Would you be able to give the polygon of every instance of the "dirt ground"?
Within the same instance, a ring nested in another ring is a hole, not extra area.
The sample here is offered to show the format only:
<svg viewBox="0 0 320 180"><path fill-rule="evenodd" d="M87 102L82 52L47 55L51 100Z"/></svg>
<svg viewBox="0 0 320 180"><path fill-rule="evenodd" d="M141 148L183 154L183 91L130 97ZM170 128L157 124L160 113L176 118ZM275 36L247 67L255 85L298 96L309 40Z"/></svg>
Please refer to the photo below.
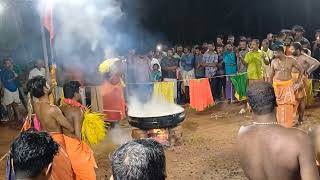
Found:
<svg viewBox="0 0 320 180"><path fill-rule="evenodd" d="M239 115L240 105L236 104L220 104L204 112L199 113L186 108L187 116L186 120L182 123L183 133L183 145L178 147L171 148L166 150L168 180L197 180L195 179L207 180L211 179L216 180L223 180L228 179L237 180L246 179L239 165L238 159L235 150L235 141L239 127L248 124L252 122L250 114ZM99 180L109 179L111 173L110 164L110 155L117 146L113 142L118 139L130 136L131 128L124 122L121 127L120 131L116 133L110 133L104 142L93 148L99 168L97 172ZM15 128L1 125L0 128L0 156L6 153L11 142L18 132L18 128ZM319 124L320 120L317 118L320 113L320 108L313 107L308 109L305 115L306 123L299 128L306 130L313 125ZM0 167L0 179L4 179L5 167L5 162L1 162Z"/></svg>

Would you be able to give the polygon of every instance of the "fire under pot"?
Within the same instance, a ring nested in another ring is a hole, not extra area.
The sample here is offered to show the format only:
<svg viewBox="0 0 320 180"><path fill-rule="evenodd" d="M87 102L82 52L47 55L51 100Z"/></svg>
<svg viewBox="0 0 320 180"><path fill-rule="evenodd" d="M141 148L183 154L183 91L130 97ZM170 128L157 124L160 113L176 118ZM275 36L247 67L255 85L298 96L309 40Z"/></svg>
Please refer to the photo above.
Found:
<svg viewBox="0 0 320 180"><path fill-rule="evenodd" d="M166 146L170 146L179 145L182 143L182 132L181 128L180 123L184 121L185 117L185 114L184 109L183 111L175 113L174 114L155 117L138 117L130 116L130 113L128 121L131 126L135 127L136 128L132 130L132 137L135 139L148 138L152 138L156 140L160 143Z"/></svg>

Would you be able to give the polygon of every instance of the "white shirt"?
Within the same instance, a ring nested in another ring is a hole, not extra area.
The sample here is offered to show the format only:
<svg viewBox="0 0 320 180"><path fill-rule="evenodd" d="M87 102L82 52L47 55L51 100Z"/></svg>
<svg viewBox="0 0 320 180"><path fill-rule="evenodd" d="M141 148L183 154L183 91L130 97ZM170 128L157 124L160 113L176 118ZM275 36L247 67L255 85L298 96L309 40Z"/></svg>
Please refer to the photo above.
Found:
<svg viewBox="0 0 320 180"><path fill-rule="evenodd" d="M46 74L45 69L46 68L41 68L40 70L37 68L35 68L31 70L29 74L29 80L37 76L40 76L45 77L45 72Z"/></svg>

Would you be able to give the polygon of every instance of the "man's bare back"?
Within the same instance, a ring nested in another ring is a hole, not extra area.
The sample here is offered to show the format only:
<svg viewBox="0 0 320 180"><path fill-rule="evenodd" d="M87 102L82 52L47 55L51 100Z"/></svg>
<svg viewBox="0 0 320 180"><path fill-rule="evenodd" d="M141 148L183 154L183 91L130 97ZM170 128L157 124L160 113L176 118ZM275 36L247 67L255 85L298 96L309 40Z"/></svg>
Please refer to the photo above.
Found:
<svg viewBox="0 0 320 180"><path fill-rule="evenodd" d="M248 88L247 97L248 95L248 103L252 110L252 117L255 121L252 125L240 128L237 141L237 150L239 154L241 166L246 176L247 177L252 180L296 180L300 179L305 180L319 180L319 174L316 165L316 158L310 137L302 131L296 129L283 127L277 122L276 107L277 106L275 93L273 87L270 83L262 82L253 85Z"/></svg>
<svg viewBox="0 0 320 180"><path fill-rule="evenodd" d="M63 131L62 127L65 127L65 129L69 129L68 131L72 132L75 130L74 129L66 120L61 111L57 106L53 105L51 105L47 102L38 101L38 111L37 115L41 123L41 126L42 130L49 132L55 132L62 133Z"/></svg>
<svg viewBox="0 0 320 180"><path fill-rule="evenodd" d="M70 106L72 105L63 104L65 105L60 106L60 108L66 118L68 122L72 124L75 130L74 132L69 132L68 130L64 130L64 134L70 137L75 137L81 139L81 133L83 118L83 112L80 107Z"/></svg>
<svg viewBox="0 0 320 180"><path fill-rule="evenodd" d="M240 155L240 163L248 178L254 180L286 180L305 179L309 180L316 179L313 174L317 173L316 162L311 141L307 134L297 129L288 129L278 125L251 125L253 126L241 127L238 138L238 151Z"/></svg>

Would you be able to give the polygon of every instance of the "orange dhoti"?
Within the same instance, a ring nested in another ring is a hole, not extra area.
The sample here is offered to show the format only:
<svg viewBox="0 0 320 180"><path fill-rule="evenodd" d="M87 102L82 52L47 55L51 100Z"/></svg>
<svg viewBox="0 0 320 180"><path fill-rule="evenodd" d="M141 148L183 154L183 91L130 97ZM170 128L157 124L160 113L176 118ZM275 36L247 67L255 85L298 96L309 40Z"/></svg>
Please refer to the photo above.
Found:
<svg viewBox="0 0 320 180"><path fill-rule="evenodd" d="M299 104L303 101L304 101L307 94L306 93L306 89L308 81L308 77L307 76L303 76L303 84L300 88L295 91L295 95L296 101L294 108L294 116L295 116L298 110ZM299 74L300 73L292 73L293 82L296 82L298 80Z"/></svg>
<svg viewBox="0 0 320 180"><path fill-rule="evenodd" d="M124 96L123 87L120 83L115 85L109 82L110 81L106 81L102 84L101 89L101 94L103 102L103 111L107 116L108 121L118 121L124 119L126 115L125 110L125 100Z"/></svg>
<svg viewBox="0 0 320 180"><path fill-rule="evenodd" d="M293 126L293 122L294 106L296 101L293 86L293 82L292 80L284 81L274 80L273 84L276 97L277 105L277 121L283 126L289 128Z"/></svg>
<svg viewBox="0 0 320 180"><path fill-rule="evenodd" d="M190 90L190 107L196 110L197 111L202 111L206 109L208 107L214 104L214 102L210 88L210 86L208 78L204 78L200 79L196 79L190 80L189 84Z"/></svg>
<svg viewBox="0 0 320 180"><path fill-rule="evenodd" d="M74 180L74 175L70 160L68 155L66 151L65 141L64 139L64 135L60 133L50 133L55 142L56 142L60 145L58 154L54 157L52 166L52 170L51 177L52 175L52 180Z"/></svg>
<svg viewBox="0 0 320 180"><path fill-rule="evenodd" d="M75 175L75 179L78 180L96 180L95 168L97 168L96 162L94 156L93 157L93 152L89 146L85 143L80 140L66 136L64 136L65 141L66 145L66 150L71 161L72 167Z"/></svg>

